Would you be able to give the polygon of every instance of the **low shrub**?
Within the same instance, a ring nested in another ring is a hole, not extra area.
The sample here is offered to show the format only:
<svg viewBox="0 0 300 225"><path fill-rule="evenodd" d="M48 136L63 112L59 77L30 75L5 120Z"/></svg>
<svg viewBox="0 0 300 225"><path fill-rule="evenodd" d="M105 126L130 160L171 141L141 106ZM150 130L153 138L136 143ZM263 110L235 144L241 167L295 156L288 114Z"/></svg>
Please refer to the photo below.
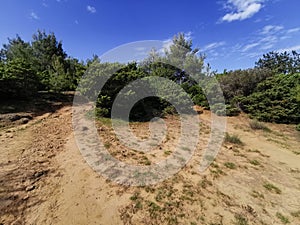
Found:
<svg viewBox="0 0 300 225"><path fill-rule="evenodd" d="M228 142L234 144L243 145L243 143L237 135L229 135L227 132L225 135L225 142Z"/></svg>
<svg viewBox="0 0 300 225"><path fill-rule="evenodd" d="M250 127L254 130L262 130L270 132L271 130L265 125L261 122L260 122L257 120L253 120L249 122Z"/></svg>

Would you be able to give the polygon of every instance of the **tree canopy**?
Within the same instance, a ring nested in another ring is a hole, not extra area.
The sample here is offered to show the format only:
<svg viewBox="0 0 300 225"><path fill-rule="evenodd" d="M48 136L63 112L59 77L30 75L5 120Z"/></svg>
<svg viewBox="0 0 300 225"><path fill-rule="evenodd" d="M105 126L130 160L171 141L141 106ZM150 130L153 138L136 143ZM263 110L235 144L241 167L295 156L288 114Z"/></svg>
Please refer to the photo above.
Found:
<svg viewBox="0 0 300 225"><path fill-rule="evenodd" d="M32 37L31 42L26 42L18 35L14 38L9 38L0 51L0 96L7 98L20 98L33 96L40 91L49 91L58 92L68 90L75 90L81 80L79 90L84 94L96 100L97 110L97 116L110 116L113 104L120 91L125 87L129 88L123 97L130 99L137 94L142 94L143 86L132 87L132 81L141 80L153 90L150 94L161 97L149 97L139 100L132 109L132 117L135 118L159 116L167 112L177 113L169 101L187 108L187 96L196 104L211 110L220 115L236 115L241 111L248 113L252 116L265 121L291 123L299 123L300 101L300 55L296 51L286 52L270 52L263 55L255 64L255 68L231 71L218 74L205 64L205 56L199 53L199 49L193 47L193 42L183 32L174 36L171 45L165 48L163 52L152 49L142 62L131 62L127 64L117 63L102 63L100 58L95 54L85 63L67 55L63 47L62 41L58 40L54 33L48 33L38 30ZM226 105L224 109L222 102L223 96L214 94L219 85L222 90ZM157 77L165 78L171 82L165 82ZM100 84L102 92L98 93L97 88ZM141 85L136 81L134 85ZM213 82L214 78L219 83ZM181 88L176 89L175 85Z"/></svg>

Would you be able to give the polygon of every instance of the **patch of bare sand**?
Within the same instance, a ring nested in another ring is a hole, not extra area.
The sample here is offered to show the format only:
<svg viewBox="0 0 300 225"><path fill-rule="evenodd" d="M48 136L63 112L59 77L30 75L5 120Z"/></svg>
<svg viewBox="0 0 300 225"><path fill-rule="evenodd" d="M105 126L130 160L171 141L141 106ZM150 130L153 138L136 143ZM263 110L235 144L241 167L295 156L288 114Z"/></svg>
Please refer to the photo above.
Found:
<svg viewBox="0 0 300 225"><path fill-rule="evenodd" d="M118 208L129 200L129 193L122 193L122 187L119 187L108 182L89 167L81 155L75 143L73 136L70 136L63 152L57 155L56 159L59 166L58 170L62 173L56 182L58 186L53 194L49 196L47 202L40 207L38 207L31 213L38 215L37 218L28 219L28 223L43 224L121 224Z"/></svg>

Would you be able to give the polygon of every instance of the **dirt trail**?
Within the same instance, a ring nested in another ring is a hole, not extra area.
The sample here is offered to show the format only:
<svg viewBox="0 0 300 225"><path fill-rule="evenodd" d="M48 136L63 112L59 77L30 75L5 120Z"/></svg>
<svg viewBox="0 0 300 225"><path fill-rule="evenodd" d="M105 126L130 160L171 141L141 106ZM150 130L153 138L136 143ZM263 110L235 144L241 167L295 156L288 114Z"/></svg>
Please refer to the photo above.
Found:
<svg viewBox="0 0 300 225"><path fill-rule="evenodd" d="M37 118L25 125L18 126L0 131L1 154L0 163L0 224L146 224L280 224L284 224L285 218L292 224L300 224L300 156L294 153L299 151L299 134L293 131L292 126L267 124L273 132L255 131L249 127L249 119L245 116L229 118L228 123L228 134L238 134L245 145L241 146L230 143L225 143L217 158L210 168L203 174L199 174L198 167L205 144L201 142L193 158L184 169L171 178L162 183L147 187L127 187L118 185L106 180L90 168L81 155L77 147L72 133L71 114L71 107L67 106L54 113ZM128 151L119 156L118 150L120 146L111 137L108 131L110 127L101 122L100 136L110 142L111 149L117 158L128 157ZM206 137L209 133L209 112L204 112L200 117L203 124L201 134ZM141 135L148 133L144 130L145 124L136 124L133 129ZM164 148L171 146L166 144L155 151L168 153ZM176 131L168 138L174 141ZM155 155L149 155L147 160L155 159ZM170 129L176 129L175 124Z"/></svg>

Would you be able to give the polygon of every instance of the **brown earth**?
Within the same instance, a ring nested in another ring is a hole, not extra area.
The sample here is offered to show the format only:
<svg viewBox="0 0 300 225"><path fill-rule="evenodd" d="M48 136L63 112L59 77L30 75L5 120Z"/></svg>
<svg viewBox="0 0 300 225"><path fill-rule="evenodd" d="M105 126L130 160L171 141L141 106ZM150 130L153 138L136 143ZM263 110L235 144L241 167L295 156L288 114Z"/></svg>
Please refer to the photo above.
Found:
<svg viewBox="0 0 300 225"><path fill-rule="evenodd" d="M158 224L300 224L300 134L290 125L264 124L271 130L252 130L249 125L250 119L245 115L228 118L227 130L230 135L236 135L244 143L238 144L225 141L221 150L212 165L203 174L197 170L210 133L210 114L207 110L200 115L201 123L201 140L191 160L179 173L159 184L142 187L131 187L119 185L107 180L93 170L86 162L78 149L72 131L71 114L71 106L64 106L54 112L36 116L25 124L14 124L0 129L0 167L0 224ZM141 165L148 165L171 154L179 133L178 117L166 117L168 128L168 138L152 152L142 153L123 147L115 137L109 123L103 119L97 122L99 134L111 155L120 160ZM134 133L142 138L149 136L148 123L132 123L131 127Z"/></svg>

